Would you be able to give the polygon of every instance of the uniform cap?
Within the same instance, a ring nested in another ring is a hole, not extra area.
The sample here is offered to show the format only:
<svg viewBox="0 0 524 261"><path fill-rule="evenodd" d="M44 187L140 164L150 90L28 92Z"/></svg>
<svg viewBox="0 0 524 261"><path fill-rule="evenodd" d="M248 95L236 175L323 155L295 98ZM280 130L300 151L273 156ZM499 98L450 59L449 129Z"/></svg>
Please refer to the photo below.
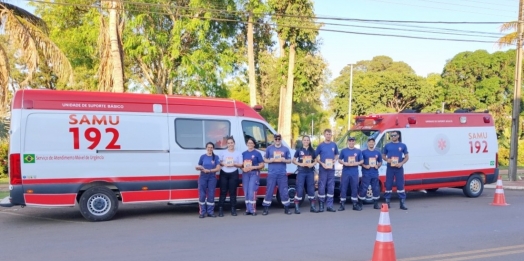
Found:
<svg viewBox="0 0 524 261"><path fill-rule="evenodd" d="M355 141L355 137L348 137L348 141L352 141L350 140Z"/></svg>
<svg viewBox="0 0 524 261"><path fill-rule="evenodd" d="M281 134L278 133L274 135L274 138L282 138Z"/></svg>

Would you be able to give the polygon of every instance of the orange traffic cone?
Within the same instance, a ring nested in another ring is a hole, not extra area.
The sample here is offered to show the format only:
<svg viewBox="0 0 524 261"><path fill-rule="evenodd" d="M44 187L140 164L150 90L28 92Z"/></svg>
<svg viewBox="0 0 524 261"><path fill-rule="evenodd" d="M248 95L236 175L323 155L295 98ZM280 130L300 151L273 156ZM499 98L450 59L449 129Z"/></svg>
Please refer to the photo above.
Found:
<svg viewBox="0 0 524 261"><path fill-rule="evenodd" d="M504 193L502 181L501 177L499 174L497 182L496 189L493 202L492 201L491 205L498 206L505 206L510 205L506 203Z"/></svg>
<svg viewBox="0 0 524 261"><path fill-rule="evenodd" d="M393 241L389 215L387 203L382 205L377 232L372 261L395 261L396 259Z"/></svg>

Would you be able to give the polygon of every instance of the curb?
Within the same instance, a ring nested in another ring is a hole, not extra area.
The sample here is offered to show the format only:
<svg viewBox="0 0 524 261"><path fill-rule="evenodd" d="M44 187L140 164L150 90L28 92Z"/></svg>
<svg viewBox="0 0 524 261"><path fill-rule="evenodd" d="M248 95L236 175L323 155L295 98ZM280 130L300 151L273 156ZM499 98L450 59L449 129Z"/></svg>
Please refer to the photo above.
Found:
<svg viewBox="0 0 524 261"><path fill-rule="evenodd" d="M511 186L511 185L509 186L503 185L503 189L506 190L524 190L524 186ZM496 188L496 184L486 184L488 185L484 185L484 188L494 189Z"/></svg>

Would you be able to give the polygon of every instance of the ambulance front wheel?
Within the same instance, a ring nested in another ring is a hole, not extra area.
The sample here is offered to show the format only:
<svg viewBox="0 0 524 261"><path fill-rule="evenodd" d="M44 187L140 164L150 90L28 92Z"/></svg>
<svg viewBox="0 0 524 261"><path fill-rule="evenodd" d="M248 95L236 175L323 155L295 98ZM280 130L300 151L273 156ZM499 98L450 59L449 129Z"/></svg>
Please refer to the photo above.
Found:
<svg viewBox="0 0 524 261"><path fill-rule="evenodd" d="M109 188L100 186L96 186L89 189L84 192L81 196L79 201L79 205L81 213L87 220L92 221L106 221L111 219L116 214L118 207L118 200L114 192Z"/></svg>
<svg viewBox="0 0 524 261"><path fill-rule="evenodd" d="M470 176L466 184L463 188L463 191L466 196L474 198L479 196L481 195L483 191L484 185L481 178L479 174L475 174Z"/></svg>

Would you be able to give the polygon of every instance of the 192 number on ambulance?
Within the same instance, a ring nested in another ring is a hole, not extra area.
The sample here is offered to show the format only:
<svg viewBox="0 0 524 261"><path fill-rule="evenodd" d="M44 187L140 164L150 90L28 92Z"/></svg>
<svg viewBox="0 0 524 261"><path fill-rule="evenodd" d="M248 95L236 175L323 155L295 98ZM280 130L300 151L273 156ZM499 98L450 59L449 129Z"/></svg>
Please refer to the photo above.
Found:
<svg viewBox="0 0 524 261"><path fill-rule="evenodd" d="M484 141L480 141L476 140L478 141L469 141L470 147L470 153L488 153L488 145L487 141L483 140Z"/></svg>
<svg viewBox="0 0 524 261"><path fill-rule="evenodd" d="M102 132L97 128L91 127L86 129L83 135L87 141L91 143L87 148L92 150L98 146L102 138ZM105 149L121 149L121 146L117 144L119 137L119 133L117 129L113 128L106 128L104 132L112 136L110 142L106 145ZM80 149L80 131L78 127L73 127L69 129L69 132L73 133L73 139L74 149Z"/></svg>

